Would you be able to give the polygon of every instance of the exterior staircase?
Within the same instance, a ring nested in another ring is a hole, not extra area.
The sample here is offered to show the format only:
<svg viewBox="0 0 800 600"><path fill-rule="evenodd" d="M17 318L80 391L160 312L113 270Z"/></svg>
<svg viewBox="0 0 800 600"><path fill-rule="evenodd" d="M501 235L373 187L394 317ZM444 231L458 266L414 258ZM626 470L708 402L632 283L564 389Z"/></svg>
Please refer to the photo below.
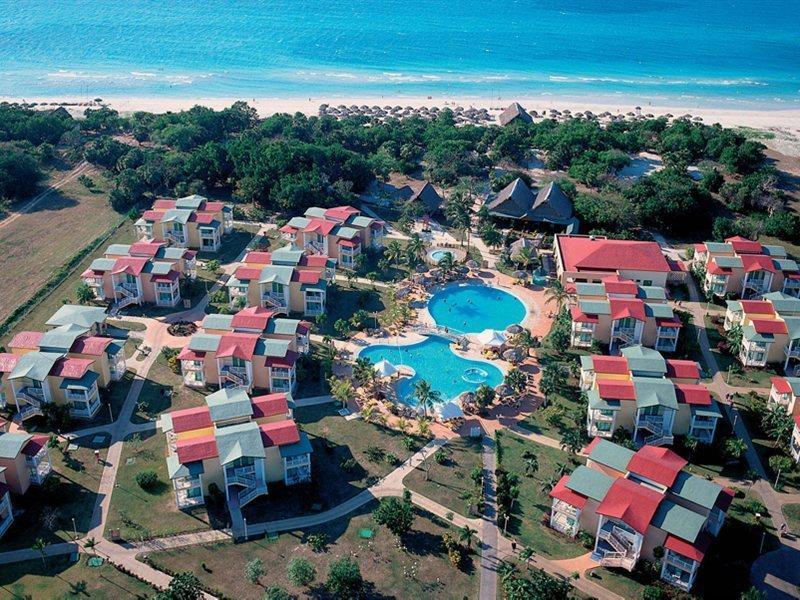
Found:
<svg viewBox="0 0 800 600"><path fill-rule="evenodd" d="M596 548L591 557L605 567L609 567L624 568L630 571L634 568L637 560L632 542L626 539L624 532L618 527L612 525L609 529L605 526L598 531L598 538L608 544L613 550L605 550L601 548Z"/></svg>
<svg viewBox="0 0 800 600"><path fill-rule="evenodd" d="M315 254L323 254L323 247L318 243L314 241L307 241L304 245L305 248L311 251Z"/></svg>
<svg viewBox="0 0 800 600"><path fill-rule="evenodd" d="M13 417L13 421L18 424L20 424L31 417L38 416L43 416L43 411L42 407L43 401L37 398L23 389L16 392L16 397L24 400L26 403Z"/></svg>
<svg viewBox="0 0 800 600"><path fill-rule="evenodd" d="M223 367L222 372L223 377L225 381L232 383L236 387L247 387L247 377L235 372L229 367Z"/></svg>
<svg viewBox="0 0 800 600"><path fill-rule="evenodd" d="M122 298L117 299L116 306L119 309L123 308L133 303L137 303L139 299L138 292L135 292L123 285L118 285L114 288L117 293L122 294Z"/></svg>

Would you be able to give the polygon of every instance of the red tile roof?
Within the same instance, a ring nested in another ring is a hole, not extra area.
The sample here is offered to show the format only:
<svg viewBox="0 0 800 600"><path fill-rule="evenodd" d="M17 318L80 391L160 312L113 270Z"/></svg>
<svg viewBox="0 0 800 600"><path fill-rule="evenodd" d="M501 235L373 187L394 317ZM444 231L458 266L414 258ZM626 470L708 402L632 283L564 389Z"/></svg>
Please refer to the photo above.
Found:
<svg viewBox="0 0 800 600"><path fill-rule="evenodd" d="M260 279L262 268L260 267L239 266L235 271L234 276L237 280L244 281L256 280Z"/></svg>
<svg viewBox="0 0 800 600"><path fill-rule="evenodd" d="M219 454L214 434L186 440L181 440L176 443L176 452L180 463L185 464L196 461L217 457Z"/></svg>
<svg viewBox="0 0 800 600"><path fill-rule="evenodd" d="M602 239L585 236L557 235L556 239L566 271L605 270L611 271L628 270L633 270L659 272L669 272L670 268L657 243L653 242Z"/></svg>
<svg viewBox="0 0 800 600"><path fill-rule="evenodd" d="M322 277L322 273L320 271L303 269L294 269L291 280L295 282L299 282L303 284L315 284L319 282Z"/></svg>
<svg viewBox="0 0 800 600"><path fill-rule="evenodd" d="M324 235L328 235L339 223L320 218L311 218L309 222L304 229L304 232L315 232Z"/></svg>
<svg viewBox="0 0 800 600"><path fill-rule="evenodd" d="M588 499L565 486L569 479L569 475L563 475L550 492L549 495L551 498L555 498L580 509L584 507Z"/></svg>
<svg viewBox="0 0 800 600"><path fill-rule="evenodd" d="M307 333L311 330L313 324L307 321L300 321L300 322L297 327L297 332L302 334Z"/></svg>
<svg viewBox="0 0 800 600"><path fill-rule="evenodd" d="M207 225L211 223L215 219L215 215L211 213L202 212L200 213L196 213L194 221L201 225Z"/></svg>
<svg viewBox="0 0 800 600"><path fill-rule="evenodd" d="M732 269L728 267L720 267L713 258L707 262L707 272L714 275L728 275L732 273Z"/></svg>
<svg viewBox="0 0 800 600"><path fill-rule="evenodd" d="M216 201L205 201L202 207L203 210L211 212L219 212L223 210L225 206L224 202Z"/></svg>
<svg viewBox="0 0 800 600"><path fill-rule="evenodd" d="M238 333L230 333L222 335L216 353L216 358L225 357L234 357L249 361L252 360L257 342L259 338L258 334Z"/></svg>
<svg viewBox="0 0 800 600"><path fill-rule="evenodd" d="M125 256L117 259L111 272L113 274L127 273L136 276L140 275L150 259L143 257L137 257Z"/></svg>
<svg viewBox="0 0 800 600"><path fill-rule="evenodd" d="M695 243L694 246L695 252L703 253L706 252L706 247L704 243Z"/></svg>
<svg viewBox="0 0 800 600"><path fill-rule="evenodd" d="M621 277L616 274L601 279L607 293L616 294L636 295L638 291L638 287L636 283L629 279Z"/></svg>
<svg viewBox="0 0 800 600"><path fill-rule="evenodd" d="M698 384L680 384L675 384L675 391L678 402L693 405L701 405L706 406L711 405L712 399L709 391L705 386Z"/></svg>
<svg viewBox="0 0 800 600"><path fill-rule="evenodd" d="M231 323L234 328L257 329L263 331L267 326L270 320L277 312L272 310L257 306L242 309L234 315Z"/></svg>
<svg viewBox="0 0 800 600"><path fill-rule="evenodd" d="M646 321L645 306L643 301L638 299L624 299L612 298L609 300L611 312L611 318L614 320L625 318L633 318L640 321Z"/></svg>
<svg viewBox="0 0 800 600"><path fill-rule="evenodd" d="M255 419L274 416L289 413L289 408L286 393L275 393L252 398L253 413L252 418Z"/></svg>
<svg viewBox="0 0 800 600"><path fill-rule="evenodd" d="M298 229L287 224L283 226L278 230L282 233L295 233L299 230Z"/></svg>
<svg viewBox="0 0 800 600"><path fill-rule="evenodd" d="M360 246L361 242L360 237L356 236L351 240L341 239L337 242L339 246L354 248Z"/></svg>
<svg viewBox="0 0 800 600"><path fill-rule="evenodd" d="M164 214L164 211L160 210L147 210L143 212L142 218L147 221L160 221Z"/></svg>
<svg viewBox="0 0 800 600"><path fill-rule="evenodd" d="M759 242L750 240L740 236L735 236L725 239L725 242L731 244L734 250L738 254L761 254L763 251L763 247Z"/></svg>
<svg viewBox="0 0 800 600"><path fill-rule="evenodd" d="M174 432L179 433L212 427L213 423L207 406L201 406L182 410L178 410L170 413Z"/></svg>
<svg viewBox="0 0 800 600"><path fill-rule="evenodd" d="M8 344L8 348L29 349L35 349L39 347L40 340L44 334L43 332L31 331L23 331L16 334Z"/></svg>
<svg viewBox="0 0 800 600"><path fill-rule="evenodd" d="M71 379L78 379L84 376L93 362L93 359L75 358L67 358L59 358L54 364L50 371L49 375Z"/></svg>
<svg viewBox="0 0 800 600"><path fill-rule="evenodd" d="M194 351L187 346L182 348L178 356L178 360L204 360L206 353L202 352Z"/></svg>
<svg viewBox="0 0 800 600"><path fill-rule="evenodd" d="M771 383L777 393L782 394L788 394L792 393L792 389L787 379L780 377L776 376L770 378Z"/></svg>
<svg viewBox="0 0 800 600"><path fill-rule="evenodd" d="M668 378L683 379L700 379L700 371L697 361L678 359L667 359L666 362L667 371L666 375Z"/></svg>
<svg viewBox="0 0 800 600"><path fill-rule="evenodd" d="M261 436L265 448L276 446L280 446L287 445L299 442L300 436L295 422L289 418L284 420L270 423L260 424Z"/></svg>
<svg viewBox="0 0 800 600"><path fill-rule="evenodd" d="M626 358L621 356L614 357L610 356L592 355L593 367L596 373L611 374L627 374L629 371Z"/></svg>
<svg viewBox="0 0 800 600"><path fill-rule="evenodd" d="M789 333L785 322L779 320L765 319L752 319L751 322L757 333L762 334L784 334Z"/></svg>
<svg viewBox="0 0 800 600"><path fill-rule="evenodd" d="M740 257L744 267L745 272L751 272L759 270L762 270L774 273L776 271L771 257L763 255L745 255Z"/></svg>
<svg viewBox="0 0 800 600"><path fill-rule="evenodd" d="M671 486L680 471L688 462L668 448L645 445L636 452L627 466L628 471L667 487Z"/></svg>
<svg viewBox="0 0 800 600"><path fill-rule="evenodd" d="M165 210L172 209L176 207L176 201L169 199L157 199L153 204L153 209L161 210Z"/></svg>
<svg viewBox="0 0 800 600"><path fill-rule="evenodd" d="M597 380L598 392L601 398L615 400L636 400L636 392L633 383L629 381L617 381Z"/></svg>
<svg viewBox="0 0 800 600"><path fill-rule="evenodd" d="M582 312L578 306L570 306L570 312L573 322L588 323L599 323L599 319L598 315L594 314L587 314Z"/></svg>
<svg viewBox="0 0 800 600"><path fill-rule="evenodd" d="M49 440L49 437L45 435L34 435L26 444L22 450L22 453L27 456L35 456L45 447Z"/></svg>
<svg viewBox="0 0 800 600"><path fill-rule="evenodd" d="M682 328L683 324L679 318L675 316L671 318L664 318L656 317L656 324L658 327L673 328Z"/></svg>
<svg viewBox="0 0 800 600"><path fill-rule="evenodd" d="M661 501L663 496L654 490L624 478L617 478L610 487L605 497L598 507L596 512L601 515L619 519L641 534L645 534L650 523Z"/></svg>
<svg viewBox="0 0 800 600"><path fill-rule="evenodd" d="M94 356L98 356L102 355L107 347L113 340L107 337L93 336L89 336L87 337L81 337L75 340L75 341L70 349L70 352L78 354L84 354Z"/></svg>
<svg viewBox="0 0 800 600"><path fill-rule="evenodd" d="M360 214L360 210L348 205L344 205L342 206L334 207L327 210L324 213L327 218L335 219L343 221L351 216Z"/></svg>
<svg viewBox="0 0 800 600"><path fill-rule="evenodd" d="M794 416L794 419L795 427L800 428L800 414L798 414Z"/></svg>
<svg viewBox="0 0 800 600"><path fill-rule="evenodd" d="M299 266L316 267L326 267L329 259L326 255L303 255L299 263Z"/></svg>
<svg viewBox="0 0 800 600"><path fill-rule="evenodd" d="M761 314L775 314L775 312L771 302L763 300L741 300L740 304L744 313Z"/></svg>
<svg viewBox="0 0 800 600"><path fill-rule="evenodd" d="M14 368L20 356L14 354L8 353L0 353L0 373L10 373Z"/></svg>
<svg viewBox="0 0 800 600"><path fill-rule="evenodd" d="M251 251L246 254L243 262L250 264L264 265L271 264L271 253L263 251Z"/></svg>
<svg viewBox="0 0 800 600"><path fill-rule="evenodd" d="M694 561L701 562L711 543L711 536L706 532L702 532L698 537L697 541L693 544L683 540L669 533L664 541L664 547L685 557Z"/></svg>
<svg viewBox="0 0 800 600"><path fill-rule="evenodd" d="M153 257L157 254L159 249L165 245L159 242L154 241L152 242L137 242L131 245L129 249L129 254L132 256L142 256Z"/></svg>
<svg viewBox="0 0 800 600"><path fill-rule="evenodd" d="M289 368L293 367L300 355L292 350L288 350L285 357L267 357L264 364L269 367L285 368Z"/></svg>
<svg viewBox="0 0 800 600"><path fill-rule="evenodd" d="M718 507L723 511L727 511L731 504L735 496L735 492L729 488L723 488L718 497L714 505Z"/></svg>
<svg viewBox="0 0 800 600"><path fill-rule="evenodd" d="M179 279L179 273L174 270L170 270L167 274L163 275L152 275L151 281L158 283L173 283Z"/></svg>

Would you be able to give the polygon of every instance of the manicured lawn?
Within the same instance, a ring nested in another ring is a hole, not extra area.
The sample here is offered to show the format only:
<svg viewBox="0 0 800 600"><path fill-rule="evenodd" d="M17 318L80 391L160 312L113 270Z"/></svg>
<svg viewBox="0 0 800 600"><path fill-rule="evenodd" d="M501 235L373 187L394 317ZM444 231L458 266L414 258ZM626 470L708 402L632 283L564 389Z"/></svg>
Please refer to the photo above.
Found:
<svg viewBox="0 0 800 600"><path fill-rule="evenodd" d="M421 439L412 437L414 443L412 451L403 446L403 435L399 432L357 419L348 421L337 414L338 405L334 403L295 409L295 418L298 424L308 435L313 447L312 460L312 483L286 488L280 484L270 484L269 494L247 505L243 512L250 522L255 522L290 517L328 509L341 503L357 494L391 472L424 444ZM368 458L368 449L373 456Z"/></svg>
<svg viewBox="0 0 800 600"><path fill-rule="evenodd" d="M520 425L529 431L547 436L560 441L565 427L571 427L570 415L581 414L585 416L585 408L579 403L580 391L576 385L563 392L551 395L548 406L539 408L522 420Z"/></svg>
<svg viewBox="0 0 800 600"><path fill-rule="evenodd" d="M72 562L69 556L49 557L44 566L40 559L4 565L0 571L0 598L4 599L40 598L44 599L69 598L87 598L106 599L129 598L144 599L153 597L155 590L147 584L120 572L112 565L105 563L99 567L89 567L87 563L88 557L84 555L76 562Z"/></svg>
<svg viewBox="0 0 800 600"><path fill-rule="evenodd" d="M711 350L717 363L719 370L723 372L727 381L732 386L749 388L754 387L771 388L770 378L779 374L775 365L768 365L764 368L757 368L743 367L737 358L727 353L717 349L717 344L723 340L722 325L715 324L710 317L706 315L705 320L706 333L708 337ZM724 319L724 313L719 315Z"/></svg>
<svg viewBox="0 0 800 600"><path fill-rule="evenodd" d="M587 576L590 580L615 593L626 599L635 600L641 599L643 591L646 586L632 578L629 573L616 569L610 569L603 567L598 567L592 569L587 572Z"/></svg>
<svg viewBox="0 0 800 600"><path fill-rule="evenodd" d="M338 281L336 285L328 288L328 293L326 303L326 320L319 333L335 337L339 336L334 327L335 322L340 319L349 320L356 311L363 309L370 313L371 318L376 312L380 320L380 315L389 305L388 290L380 286L373 289L371 285L366 285L354 282L352 286L344 281ZM368 326L375 327L374 319L370 318Z"/></svg>
<svg viewBox="0 0 800 600"><path fill-rule="evenodd" d="M209 528L209 518L205 507L199 507L190 512L177 510L171 483L167 476L166 455L166 436L158 430L140 435L137 442L135 437L129 437L124 445L108 515L106 537L110 535L111 530L118 529L122 539L135 540L200 530ZM149 470L156 472L160 482L152 491L145 491L135 481L136 474Z"/></svg>
<svg viewBox="0 0 800 600"><path fill-rule="evenodd" d="M264 585L278 585L299 598L327 598L322 585L327 577L330 563L340 558L350 557L357 561L367 585L367 598L435 598L448 599L477 598L479 585L478 556L472 553L461 570L450 565L440 537L446 531L456 531L449 524L425 513L417 512L411 531L403 537L401 547L393 534L376 524L369 513L375 506L374 502L357 513L316 528L283 534L272 540L263 540L235 545L227 542L148 554L155 567L170 571L192 570L205 585L234 599L260 599L264 593ZM316 569L316 580L307 588L293 587L287 579L286 570L289 560L300 557L308 559ZM255 558L260 558L266 571L261 585L249 583L243 575L245 564ZM314 553L305 542L309 535L320 533L326 536L328 545L324 552ZM360 539L359 530L367 528L375 531L372 540Z"/></svg>
<svg viewBox="0 0 800 600"><path fill-rule="evenodd" d="M215 252L199 252L198 257L198 261L205 261L214 259L219 261L221 265L225 265L234 262L242 252L254 238L254 233L243 228L236 226L230 234L223 236L221 245L219 251Z"/></svg>
<svg viewBox="0 0 800 600"><path fill-rule="evenodd" d="M100 459L104 462L110 437L103 434L96 444L92 438L80 438L74 441L78 448L70 451L66 457L59 448L50 448L49 452L53 471L42 486L31 486L25 496L24 502L17 500L16 508L24 508L25 512L17 517L9 530L0 541L0 551L30 547L39 536L49 543L57 543L74 539L72 518L79 536L88 531L103 468L102 462L98 463L94 456L95 448L100 450ZM60 448L65 448L66 444L62 440Z"/></svg>
<svg viewBox="0 0 800 600"><path fill-rule="evenodd" d="M519 477L519 496L513 507L512 514L507 526L508 535L516 539L521 546L528 546L538 553L554 559L574 557L586 552L585 548L574 540L549 528L545 521L545 515L550 513L551 500L548 495L550 483L554 483L560 478L561 474L570 472L577 463L573 457L563 451L538 444L511 433L498 432L499 467ZM531 477L525 476L525 460L523 456L526 450L532 452L538 458L538 471Z"/></svg>
<svg viewBox="0 0 800 600"><path fill-rule="evenodd" d="M137 407L131 417L131 422L140 423L155 419L163 412L192 407L201 406L205 401L205 394L183 385L183 381L180 375L172 372L168 366L165 358L160 354L149 370L138 400Z"/></svg>
<svg viewBox="0 0 800 600"><path fill-rule="evenodd" d="M409 488L439 503L460 514L467 516L469 504L480 504L481 490L470 477L470 473L476 468L482 469L481 438L458 438L449 442L444 448L446 458L444 464L438 464L429 456L426 465L421 465L404 478L404 484ZM428 476L426 481L426 469Z"/></svg>
<svg viewBox="0 0 800 600"><path fill-rule="evenodd" d="M790 532L796 534L800 534L800 504L783 504L782 511Z"/></svg>

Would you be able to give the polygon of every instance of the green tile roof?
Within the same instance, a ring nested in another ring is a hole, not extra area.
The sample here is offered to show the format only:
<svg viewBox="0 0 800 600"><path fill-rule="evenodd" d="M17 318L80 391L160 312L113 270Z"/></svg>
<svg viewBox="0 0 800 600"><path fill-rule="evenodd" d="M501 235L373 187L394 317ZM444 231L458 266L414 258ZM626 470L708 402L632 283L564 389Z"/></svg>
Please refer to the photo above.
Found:
<svg viewBox="0 0 800 600"><path fill-rule="evenodd" d="M632 381L636 392L636 403L638 408L643 408L655 406L659 406L677 411L678 405L674 384L671 380L645 377L632 377Z"/></svg>
<svg viewBox="0 0 800 600"><path fill-rule="evenodd" d="M724 268L743 268L743 263L741 258L732 256L717 256L713 259L719 267Z"/></svg>
<svg viewBox="0 0 800 600"><path fill-rule="evenodd" d="M576 292L578 296L586 295L599 296L605 296L605 285L598 283L576 283Z"/></svg>
<svg viewBox="0 0 800 600"><path fill-rule="evenodd" d="M116 356L120 352L124 350L125 340L116 340L108 344L106 348L106 354L111 357Z"/></svg>
<svg viewBox="0 0 800 600"><path fill-rule="evenodd" d="M127 244L111 244L106 248L105 254L120 255L129 255L130 251L131 245Z"/></svg>
<svg viewBox="0 0 800 600"><path fill-rule="evenodd" d="M573 472L566 483L566 487L569 489L599 502L603 500L608 490L614 482L613 478L601 472L580 464Z"/></svg>
<svg viewBox="0 0 800 600"><path fill-rule="evenodd" d="M779 269L783 271L789 271L793 272L798 270L798 265L794 260L786 258L778 258L773 260L773 265Z"/></svg>
<svg viewBox="0 0 800 600"><path fill-rule="evenodd" d="M585 314L594 314L611 315L610 303L608 301L600 300L587 300L579 299L578 304L581 311Z"/></svg>
<svg viewBox="0 0 800 600"><path fill-rule="evenodd" d="M181 209L191 209L195 210L199 208L206 201L205 197L196 194L189 196L180 198L175 201L176 208Z"/></svg>
<svg viewBox="0 0 800 600"><path fill-rule="evenodd" d="M588 403L590 408L598 410L619 410L621 407L619 400L605 400L600 397L598 390L592 389L587 391Z"/></svg>
<svg viewBox="0 0 800 600"><path fill-rule="evenodd" d="M172 264L167 262L156 262L148 261L148 262L143 272L150 273L156 275L167 275L172 269Z"/></svg>
<svg viewBox="0 0 800 600"><path fill-rule="evenodd" d="M167 456L168 475L170 479L174 479L182 477L193 476L204 473L204 469L202 461L195 461L185 464L180 464L177 454L171 454Z"/></svg>
<svg viewBox="0 0 800 600"><path fill-rule="evenodd" d="M174 260L181 259L186 251L186 248L172 247L162 247L157 254L157 257L169 259Z"/></svg>
<svg viewBox="0 0 800 600"><path fill-rule="evenodd" d="M352 227L342 226L337 226L332 230L332 234L341 238L349 240L357 236L360 232L359 230Z"/></svg>
<svg viewBox="0 0 800 600"><path fill-rule="evenodd" d="M580 358L581 369L586 371L590 371L594 369L592 356L581 355Z"/></svg>
<svg viewBox="0 0 800 600"><path fill-rule="evenodd" d="M206 401L212 421L216 422L252 416L252 404L248 395L244 388L223 388L218 391L211 394L206 397Z"/></svg>
<svg viewBox="0 0 800 600"><path fill-rule="evenodd" d="M313 449L306 433L301 431L299 432L300 440L295 443L287 445L283 445L279 447L280 454L282 458L290 458L313 453Z"/></svg>
<svg viewBox="0 0 800 600"><path fill-rule="evenodd" d="M107 271L112 270L116 262L116 259L108 258L98 258L93 260L89 268L95 271Z"/></svg>
<svg viewBox="0 0 800 600"><path fill-rule="evenodd" d="M369 227L374 220L373 218L367 216L361 215L357 215L359 216L352 217L348 220L348 224L355 227L364 228Z"/></svg>
<svg viewBox="0 0 800 600"><path fill-rule="evenodd" d="M721 486L702 477L681 471L677 476L675 481L670 489L672 493L679 497L710 510L714 505L719 495L722 490Z"/></svg>
<svg viewBox="0 0 800 600"><path fill-rule="evenodd" d="M261 338L256 342L255 354L259 356L278 357L284 357L288 351L292 340L276 339L267 339Z"/></svg>
<svg viewBox="0 0 800 600"><path fill-rule="evenodd" d="M774 245L768 245L762 244L762 246L764 253L770 256L775 257L786 257L787 253L786 249L782 246Z"/></svg>
<svg viewBox="0 0 800 600"><path fill-rule="evenodd" d="M691 414L696 416L703 417L722 418L722 415L716 402L717 401L712 400L712 404L708 406L691 405Z"/></svg>
<svg viewBox="0 0 800 600"><path fill-rule="evenodd" d="M71 347L77 338L89 331L90 328L75 324L66 324L55 328L44 333L39 342L39 347L44 350L49 350L59 352L67 352Z"/></svg>
<svg viewBox="0 0 800 600"><path fill-rule="evenodd" d="M326 210L325 208L317 207L309 207L304 214L311 217L317 217L319 218L324 217Z"/></svg>
<svg viewBox="0 0 800 600"><path fill-rule="evenodd" d="M726 309L735 312L742 312L742 306L740 301L732 300L728 300L726 303Z"/></svg>
<svg viewBox="0 0 800 600"><path fill-rule="evenodd" d="M202 320L202 327L205 329L228 330L232 330L232 322L235 315L215 314L209 314Z"/></svg>
<svg viewBox="0 0 800 600"><path fill-rule="evenodd" d="M293 245L287 245L272 252L271 259L273 264L280 265L285 265L296 266L300 261L303 255L303 251Z"/></svg>
<svg viewBox="0 0 800 600"><path fill-rule="evenodd" d="M105 308L67 304L61 306L46 323L49 326L58 326L73 323L87 327L91 327L97 324L101 324L105 322L107 317Z"/></svg>
<svg viewBox="0 0 800 600"><path fill-rule="evenodd" d="M634 455L633 451L606 440L600 439L589 454L588 458L603 465L610 467L621 472L626 472L628 464Z"/></svg>
<svg viewBox="0 0 800 600"><path fill-rule="evenodd" d="M686 508L676 504L668 500L663 500L659 506L651 522L651 524L677 537L690 543L694 543L705 525L706 517Z"/></svg>
<svg viewBox="0 0 800 600"><path fill-rule="evenodd" d="M621 353L627 360L630 371L653 373L663 375L667 372L666 362L660 353L655 350L639 345L621 349Z"/></svg>
<svg viewBox="0 0 800 600"><path fill-rule="evenodd" d="M193 211L188 209L168 209L163 215L161 219L161 223L176 221L184 225L188 223L191 217Z"/></svg>
<svg viewBox="0 0 800 600"><path fill-rule="evenodd" d="M706 242L705 245L708 251L712 253L733 252L733 246L728 243L710 242Z"/></svg>
<svg viewBox="0 0 800 600"><path fill-rule="evenodd" d="M666 300L666 292L664 288L656 286L639 286L637 296L640 298L647 300Z"/></svg>
<svg viewBox="0 0 800 600"><path fill-rule="evenodd" d="M783 317L788 331L788 336L790 340L795 340L800 339L800 317Z"/></svg>
<svg viewBox="0 0 800 600"><path fill-rule="evenodd" d="M40 381L44 381L53 367L56 361L64 355L59 353L37 352L28 352L20 357L10 375L9 379L27 378L33 380Z"/></svg>
<svg viewBox="0 0 800 600"><path fill-rule="evenodd" d="M92 388L100 377L95 371L87 371L80 379L63 379L59 387L64 390L76 387L82 388L88 390Z"/></svg>
<svg viewBox="0 0 800 600"><path fill-rule="evenodd" d="M0 458L9 459L15 459L25 446L29 440L33 437L31 434L20 432L16 433L8 433L0 434Z"/></svg>
<svg viewBox="0 0 800 600"><path fill-rule="evenodd" d="M771 301L773 307L778 314L800 312L800 299L781 292L771 292L762 296L762 299Z"/></svg>
<svg viewBox="0 0 800 600"><path fill-rule="evenodd" d="M226 465L242 457L265 458L265 453L260 431L257 422L251 421L250 422L218 428L215 434L221 465Z"/></svg>
<svg viewBox="0 0 800 600"><path fill-rule="evenodd" d="M222 336L214 334L207 334L203 333L201 334L196 334L191 338L188 346L191 350L204 352L215 351L218 347Z"/></svg>
<svg viewBox="0 0 800 600"><path fill-rule="evenodd" d="M646 316L656 318L664 318L668 319L673 317L674 315L672 308L667 304L645 303L644 307Z"/></svg>
<svg viewBox="0 0 800 600"><path fill-rule="evenodd" d="M297 331L297 329L301 321L297 319L277 318L279 319L272 319L268 322L266 332L267 334L284 335L294 335Z"/></svg>
<svg viewBox="0 0 800 600"><path fill-rule="evenodd" d="M800 377L785 377L790 386L794 395L800 395Z"/></svg>
<svg viewBox="0 0 800 600"><path fill-rule="evenodd" d="M267 265L262 269L260 277L260 283L279 283L283 285L289 285L294 271L294 267L283 265Z"/></svg>
<svg viewBox="0 0 800 600"><path fill-rule="evenodd" d="M309 225L310 221L309 219L304 217L296 216L289 220L287 224L289 226L298 229L305 229Z"/></svg>
<svg viewBox="0 0 800 600"><path fill-rule="evenodd" d="M309 283L301 284L301 291L314 290L325 290L328 284L327 280L321 278L318 282L313 284Z"/></svg>
<svg viewBox="0 0 800 600"><path fill-rule="evenodd" d="M774 341L774 334L761 334L757 332L752 324L748 324L742 328L743 338L748 341L752 342L769 343Z"/></svg>

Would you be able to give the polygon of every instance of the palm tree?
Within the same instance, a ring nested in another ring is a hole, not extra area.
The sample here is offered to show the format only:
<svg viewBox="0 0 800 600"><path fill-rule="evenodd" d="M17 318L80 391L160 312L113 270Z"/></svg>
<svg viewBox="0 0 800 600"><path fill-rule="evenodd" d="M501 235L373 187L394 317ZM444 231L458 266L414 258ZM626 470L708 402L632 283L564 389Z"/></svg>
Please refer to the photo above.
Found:
<svg viewBox="0 0 800 600"><path fill-rule="evenodd" d="M580 432L576 429L567 429L562 436L561 447L574 455L577 455L583 447L583 439Z"/></svg>
<svg viewBox="0 0 800 600"><path fill-rule="evenodd" d="M445 252L444 256L438 261L437 265L438 267L444 275L449 277L455 269L455 261L451 252Z"/></svg>
<svg viewBox="0 0 800 600"><path fill-rule="evenodd" d="M91 550L93 554L96 554L96 550L97 542L95 538L91 537L84 541L84 548Z"/></svg>
<svg viewBox="0 0 800 600"><path fill-rule="evenodd" d="M726 439L724 445L725 452L732 458L736 460L741 460L747 449L747 444L741 438L731 437Z"/></svg>
<svg viewBox="0 0 800 600"><path fill-rule="evenodd" d="M348 400L356 395L352 384L349 379L341 379L334 376L329 376L328 381L330 387L331 395L337 400L342 403L342 408L346 408Z"/></svg>
<svg viewBox="0 0 800 600"><path fill-rule="evenodd" d="M534 452L527 450L523 453L522 457L524 460L524 473L526 477L533 477L536 472L537 472L539 467L538 458Z"/></svg>
<svg viewBox="0 0 800 600"><path fill-rule="evenodd" d="M399 265L403 257L403 248L397 240L391 240L386 246L384 250L384 254L389 261L396 267Z"/></svg>
<svg viewBox="0 0 800 600"><path fill-rule="evenodd" d="M521 331L512 338L512 344L516 346L525 350L526 354L528 354L531 348L535 347L535 342L534 337L528 329L524 329Z"/></svg>
<svg viewBox="0 0 800 600"><path fill-rule="evenodd" d="M353 368L353 376L360 385L374 390L375 385L377 381L377 374L375 371L374 366L370 359L365 357L360 357L356 359Z"/></svg>
<svg viewBox="0 0 800 600"><path fill-rule="evenodd" d="M404 417L400 416L395 423L397 428L403 433L405 434L409 428L409 424L408 420Z"/></svg>
<svg viewBox="0 0 800 600"><path fill-rule="evenodd" d="M559 313L569 297L569 295L560 281L557 280L545 290L544 295L546 300L546 304L555 303Z"/></svg>
<svg viewBox="0 0 800 600"><path fill-rule="evenodd" d="M459 541L465 543L468 549L470 548L473 535L477 533L477 531L472 529L467 525L466 525L459 529Z"/></svg>
<svg viewBox="0 0 800 600"><path fill-rule="evenodd" d="M43 564L46 568L46 550L50 543L39 537L35 539L35 540L31 548L35 551L39 552L41 556Z"/></svg>
<svg viewBox="0 0 800 600"><path fill-rule="evenodd" d="M527 379L524 373L517 368L511 368L506 374L504 380L505 384L509 386L515 393L520 394L524 391L527 384Z"/></svg>
<svg viewBox="0 0 800 600"><path fill-rule="evenodd" d="M522 270L527 270L535 258L535 257L532 251L529 247L523 247L512 257L516 263L520 266Z"/></svg>
<svg viewBox="0 0 800 600"><path fill-rule="evenodd" d="M425 243L422 239L419 234L415 233L410 236L410 238L406 250L406 258L408 265L412 268L416 266L420 261L425 249Z"/></svg>
<svg viewBox="0 0 800 600"><path fill-rule="evenodd" d="M417 400L419 405L423 410L423 414L426 419L428 416L428 409L432 407L432 405L441 400L441 394L439 391L432 389L429 383L422 378L415 383L413 395Z"/></svg>
<svg viewBox="0 0 800 600"><path fill-rule="evenodd" d="M428 437L430 434L430 422L426 419L419 419L418 421L417 428L418 434L423 437Z"/></svg>
<svg viewBox="0 0 800 600"><path fill-rule="evenodd" d="M375 414L375 408L372 404L364 406L361 410L361 415L362 419L366 422L371 422Z"/></svg>

